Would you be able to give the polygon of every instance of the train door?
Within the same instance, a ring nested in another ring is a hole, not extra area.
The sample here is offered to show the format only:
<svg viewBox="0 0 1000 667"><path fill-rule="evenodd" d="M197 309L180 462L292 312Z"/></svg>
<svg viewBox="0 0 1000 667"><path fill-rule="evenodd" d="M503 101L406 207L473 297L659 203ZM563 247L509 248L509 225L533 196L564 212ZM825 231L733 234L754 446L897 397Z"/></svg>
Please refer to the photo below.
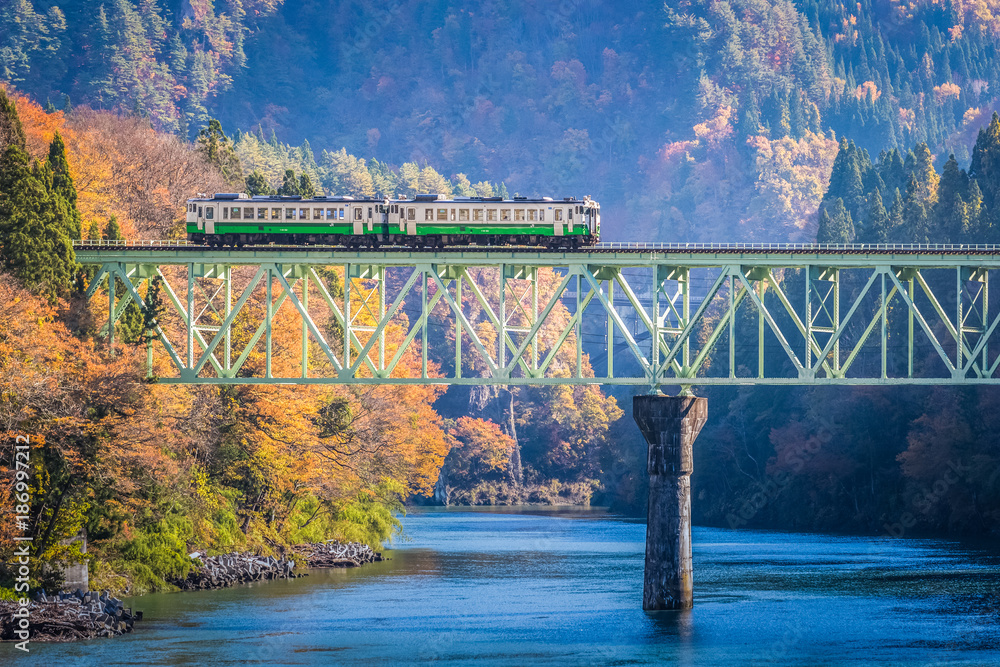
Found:
<svg viewBox="0 0 1000 667"><path fill-rule="evenodd" d="M215 207L211 206L206 206L204 210L205 218L205 228L206 234L215 234L215 222L214 215Z"/></svg>
<svg viewBox="0 0 1000 667"><path fill-rule="evenodd" d="M359 236L363 234L363 209L359 206L354 206L349 209L352 215L353 229L353 234Z"/></svg>

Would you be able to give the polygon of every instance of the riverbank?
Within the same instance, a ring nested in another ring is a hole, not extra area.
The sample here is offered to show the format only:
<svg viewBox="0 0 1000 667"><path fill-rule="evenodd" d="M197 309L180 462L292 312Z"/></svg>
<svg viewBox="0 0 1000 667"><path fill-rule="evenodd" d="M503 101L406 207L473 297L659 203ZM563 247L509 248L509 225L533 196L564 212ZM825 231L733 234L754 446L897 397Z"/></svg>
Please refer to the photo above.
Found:
<svg viewBox="0 0 1000 667"><path fill-rule="evenodd" d="M60 642L116 636L132 632L135 622L143 620L142 611L133 612L131 607L126 608L123 601L104 592L78 590L73 593L64 592L50 598L42 593L27 606L27 617L21 615L22 606L16 601L0 601L0 641L17 641ZM27 631L27 637L17 633Z"/></svg>
<svg viewBox="0 0 1000 667"><path fill-rule="evenodd" d="M192 552L189 557L199 565L184 578L168 581L182 591L220 589L248 583L301 578L308 574L294 571L298 568L352 568L384 560L383 555L365 544L332 542L306 543L294 546L291 557L260 556L252 553L235 552L213 556L203 556L201 552ZM143 620L143 612L126 608L121 600L103 592L78 590L49 596L42 592L28 605L28 640L35 642L60 642L116 636L132 632L135 622ZM20 618L14 615L21 608L17 601L0 601L0 641L24 641L18 634Z"/></svg>

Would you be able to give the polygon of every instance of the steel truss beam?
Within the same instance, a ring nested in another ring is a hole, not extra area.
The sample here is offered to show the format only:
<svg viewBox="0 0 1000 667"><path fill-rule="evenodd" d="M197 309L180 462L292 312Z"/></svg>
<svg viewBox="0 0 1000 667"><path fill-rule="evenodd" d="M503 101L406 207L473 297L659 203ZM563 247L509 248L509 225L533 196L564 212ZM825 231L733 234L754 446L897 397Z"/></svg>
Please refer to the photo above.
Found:
<svg viewBox="0 0 1000 667"><path fill-rule="evenodd" d="M149 373L153 373L153 348L166 354L171 372L156 379L166 383L435 384L617 384L649 387L742 384L999 384L1000 346L991 344L1000 325L1000 310L990 304L989 281L1000 268L997 255L893 253L843 254L774 251L741 255L673 252L538 252L510 250L417 252L256 250L247 252L208 249L175 253L128 247L80 250L77 261L98 267L86 297L107 291L108 320L101 332L114 347L116 325L131 302L143 309L150 279L160 277L169 309L153 331L158 344L148 349ZM295 374L273 372L277 327L300 326ZM263 372L250 372L247 360L254 351L263 352ZM333 293L327 283L334 271L344 291ZM538 274L546 269L556 274L541 287Z"/></svg>

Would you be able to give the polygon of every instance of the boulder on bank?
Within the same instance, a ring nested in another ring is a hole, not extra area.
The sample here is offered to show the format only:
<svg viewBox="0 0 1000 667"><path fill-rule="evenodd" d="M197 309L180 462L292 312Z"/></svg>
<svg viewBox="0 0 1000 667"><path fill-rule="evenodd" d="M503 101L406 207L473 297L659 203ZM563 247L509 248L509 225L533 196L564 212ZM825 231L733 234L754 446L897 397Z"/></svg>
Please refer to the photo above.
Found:
<svg viewBox="0 0 1000 667"><path fill-rule="evenodd" d="M131 632L135 622L142 619L142 611L133 612L131 608L125 608L122 601L109 595L107 591L102 592L78 590L70 593L65 592L52 596L40 592L28 605L28 618L29 640L59 642L102 637L111 637ZM19 627L20 619L13 615L21 609L17 601L0 601L0 641L23 641L15 632Z"/></svg>
<svg viewBox="0 0 1000 667"><path fill-rule="evenodd" d="M216 556L206 557L196 552L190 556L201 564L183 580L169 581L183 590L199 590L221 588L243 583L276 579L289 579L297 576L293 571L296 563L290 559L267 556L259 556L249 553L233 553Z"/></svg>
<svg viewBox="0 0 1000 667"><path fill-rule="evenodd" d="M337 541L330 541L319 543L306 543L295 546L294 550L305 558L308 567L322 568L327 567L355 567L384 560L381 553L376 552L366 545L357 543L341 543Z"/></svg>

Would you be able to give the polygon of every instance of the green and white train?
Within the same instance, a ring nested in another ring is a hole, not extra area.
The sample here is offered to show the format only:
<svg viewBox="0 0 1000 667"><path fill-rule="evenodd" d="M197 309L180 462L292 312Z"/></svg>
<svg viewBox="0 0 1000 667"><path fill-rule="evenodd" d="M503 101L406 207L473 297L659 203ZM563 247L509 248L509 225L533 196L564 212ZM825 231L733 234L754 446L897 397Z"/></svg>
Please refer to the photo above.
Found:
<svg viewBox="0 0 1000 667"><path fill-rule="evenodd" d="M335 245L355 248L389 246L428 248L475 245L486 246L529 246L572 248L592 245L598 242L600 234L600 205L589 198L541 199L476 197L447 199L442 195L418 195L412 199L381 199L340 197L254 196L218 193L213 196L188 199L187 234L190 241L200 244L237 247L275 243L291 245Z"/></svg>

